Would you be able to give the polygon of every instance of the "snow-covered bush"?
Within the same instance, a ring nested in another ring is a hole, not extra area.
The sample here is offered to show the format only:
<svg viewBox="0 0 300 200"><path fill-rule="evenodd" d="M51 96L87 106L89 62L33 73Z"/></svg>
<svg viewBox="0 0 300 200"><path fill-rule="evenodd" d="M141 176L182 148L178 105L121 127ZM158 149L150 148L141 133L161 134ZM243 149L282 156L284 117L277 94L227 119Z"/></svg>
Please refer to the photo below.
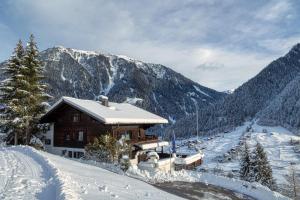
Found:
<svg viewBox="0 0 300 200"><path fill-rule="evenodd" d="M232 172L228 172L227 175L228 178L234 178L234 174Z"/></svg>
<svg viewBox="0 0 300 200"><path fill-rule="evenodd" d="M127 171L130 166L130 161L129 157L125 155L126 156L122 156L122 158L120 160L120 167L123 171Z"/></svg>
<svg viewBox="0 0 300 200"><path fill-rule="evenodd" d="M115 163L121 160L121 158L126 157L130 158L131 150L131 145L126 142L124 138L117 140L109 134L105 134L107 135L102 135L99 137L95 138L93 142L88 144L85 148L86 152L85 158L94 160L102 162Z"/></svg>
<svg viewBox="0 0 300 200"><path fill-rule="evenodd" d="M224 170L219 166L215 166L217 167L213 168L213 174L218 175L223 175L224 174Z"/></svg>
<svg viewBox="0 0 300 200"><path fill-rule="evenodd" d="M114 138L109 135L101 135L100 137L96 137L93 142L88 144L85 148L86 151L86 155L85 155L88 159L92 159L103 162L114 162L116 157L116 142L115 138Z"/></svg>
<svg viewBox="0 0 300 200"><path fill-rule="evenodd" d="M30 140L29 145L35 148L40 150L44 150L44 145L42 141L37 137L36 136L32 136Z"/></svg>
<svg viewBox="0 0 300 200"><path fill-rule="evenodd" d="M6 134L2 133L0 133L0 148L2 146L6 146L6 144L5 140Z"/></svg>

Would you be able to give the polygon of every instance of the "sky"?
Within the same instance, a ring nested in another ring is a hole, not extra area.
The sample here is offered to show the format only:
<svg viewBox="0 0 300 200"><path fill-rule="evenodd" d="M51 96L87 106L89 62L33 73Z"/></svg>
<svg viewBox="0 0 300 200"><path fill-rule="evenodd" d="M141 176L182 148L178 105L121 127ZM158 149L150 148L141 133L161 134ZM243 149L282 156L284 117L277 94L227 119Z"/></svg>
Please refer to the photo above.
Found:
<svg viewBox="0 0 300 200"><path fill-rule="evenodd" d="M300 41L300 0L253 0L249 1L243 0L163 0L135 0L129 1L97 0L0 0L0 61L6 60L11 54L16 43L20 39L26 42L31 32L35 35L40 51L57 45L84 50L90 50L126 56L147 62L162 64L205 86L222 91L236 88L254 76L273 60L287 53L291 47Z"/></svg>

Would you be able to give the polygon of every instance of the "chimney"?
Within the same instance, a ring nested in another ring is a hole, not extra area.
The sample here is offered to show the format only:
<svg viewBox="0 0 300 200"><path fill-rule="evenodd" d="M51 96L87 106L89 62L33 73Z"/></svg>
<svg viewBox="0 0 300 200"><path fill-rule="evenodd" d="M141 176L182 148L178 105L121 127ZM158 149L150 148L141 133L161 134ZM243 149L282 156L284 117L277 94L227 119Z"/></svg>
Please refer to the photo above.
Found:
<svg viewBox="0 0 300 200"><path fill-rule="evenodd" d="M100 94L99 99L102 105L108 107L109 106L108 103L108 97L103 95L101 95Z"/></svg>

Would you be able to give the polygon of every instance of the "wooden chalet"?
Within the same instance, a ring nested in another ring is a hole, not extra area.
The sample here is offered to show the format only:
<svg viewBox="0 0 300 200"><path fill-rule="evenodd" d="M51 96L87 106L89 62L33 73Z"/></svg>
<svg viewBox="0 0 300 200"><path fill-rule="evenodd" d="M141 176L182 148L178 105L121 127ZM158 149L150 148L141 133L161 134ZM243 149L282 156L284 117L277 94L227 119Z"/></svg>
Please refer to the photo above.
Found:
<svg viewBox="0 0 300 200"><path fill-rule="evenodd" d="M117 139L123 137L133 144L134 157L130 159L132 164L138 164L147 160L147 152L160 150L160 154L161 158L170 158L170 154L163 153L163 147L169 145L169 142L163 141L159 141L157 137L153 135L147 135L145 130L155 125L168 123L168 120L142 109L127 103L117 103L109 102L107 97L101 96L100 101L86 100L69 97L63 97L51 107L45 115L41 119L41 123L50 123L50 129L46 134L45 144L46 150L52 153L60 155L66 155L70 157L78 158L84 155L84 146L93 141L95 137L108 133ZM162 164L162 168L169 168ZM165 162L170 167L170 162ZM158 165L150 165L154 168ZM146 167L150 163L145 163ZM194 165L197 161L191 163ZM197 162L200 162L198 157ZM174 158L172 163L175 163Z"/></svg>
<svg viewBox="0 0 300 200"><path fill-rule="evenodd" d="M49 132L46 137L45 144L52 147L51 151L56 148L73 151L77 149L83 149L86 144L93 141L94 138L102 134L111 134L118 139L123 135L127 139L132 143L154 142L158 141L157 137L152 135L146 135L145 130L154 125L159 124L165 124L169 122L165 119L135 106L125 103L116 103L108 102L108 98L102 96L101 101L85 100L68 97L63 97L49 109L49 110L41 119L41 123L50 123L51 127Z"/></svg>

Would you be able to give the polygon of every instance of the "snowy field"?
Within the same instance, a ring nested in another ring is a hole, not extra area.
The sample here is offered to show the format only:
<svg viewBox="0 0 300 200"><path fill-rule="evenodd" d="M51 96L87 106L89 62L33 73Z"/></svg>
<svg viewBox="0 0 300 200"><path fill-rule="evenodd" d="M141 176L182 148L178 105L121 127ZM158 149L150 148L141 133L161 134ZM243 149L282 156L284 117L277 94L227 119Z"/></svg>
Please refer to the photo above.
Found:
<svg viewBox="0 0 300 200"><path fill-rule="evenodd" d="M288 177L291 163L293 163L295 168L296 173L300 174L300 154L295 152L295 146L290 144L291 139L295 141L298 140L300 141L300 137L295 135L286 129L281 127L270 127L260 126L256 124L250 125L250 123L245 123L245 125L237 128L235 131L228 133L224 133L209 137L200 138L200 142L195 142L191 145L188 145L188 140L178 141L179 146L181 146L178 151L185 152L193 151L194 147L201 149L204 153L204 163L199 168L200 171L210 172L210 173L226 175L230 174L237 177L240 166L239 165L239 156L243 146L241 142L245 139L249 145L252 151L258 141L263 145L266 152L272 168L274 177L277 183L281 187L286 187L289 183ZM248 126L252 126L252 131L245 131ZM193 141L197 141L195 137Z"/></svg>
<svg viewBox="0 0 300 200"><path fill-rule="evenodd" d="M44 199L42 200L66 199L70 200L87 199L91 200L96 199L181 199L178 197L162 191L144 182L125 176L119 175L101 168L81 163L43 152L37 151L29 147L0 147L0 200L13 199Z"/></svg>

